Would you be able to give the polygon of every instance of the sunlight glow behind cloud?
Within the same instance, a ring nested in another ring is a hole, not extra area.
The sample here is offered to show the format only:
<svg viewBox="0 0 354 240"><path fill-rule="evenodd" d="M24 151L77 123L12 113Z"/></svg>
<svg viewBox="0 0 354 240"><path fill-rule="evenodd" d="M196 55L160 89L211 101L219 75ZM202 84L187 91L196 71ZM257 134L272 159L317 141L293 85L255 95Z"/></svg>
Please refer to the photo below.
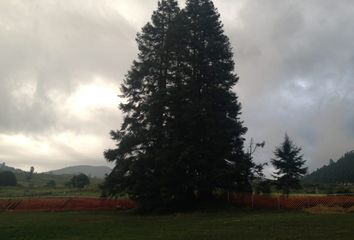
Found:
<svg viewBox="0 0 354 240"><path fill-rule="evenodd" d="M73 94L67 99L66 104L70 111L80 118L89 119L94 114L96 110L100 109L109 110L115 110L118 105L117 86L113 84L109 84L98 78L97 77L94 81L88 84L81 84Z"/></svg>

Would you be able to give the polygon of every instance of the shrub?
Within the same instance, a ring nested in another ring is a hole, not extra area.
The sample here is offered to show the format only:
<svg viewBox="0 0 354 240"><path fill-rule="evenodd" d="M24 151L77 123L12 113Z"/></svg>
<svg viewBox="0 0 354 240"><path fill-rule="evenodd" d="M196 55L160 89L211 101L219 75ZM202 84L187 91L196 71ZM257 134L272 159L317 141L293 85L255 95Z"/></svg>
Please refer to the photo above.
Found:
<svg viewBox="0 0 354 240"><path fill-rule="evenodd" d="M68 186L76 188L82 188L87 185L90 184L90 180L88 176L84 174L81 173L81 174L73 176L70 180L70 181L65 184L65 186Z"/></svg>
<svg viewBox="0 0 354 240"><path fill-rule="evenodd" d="M17 185L17 181L16 177L14 173L10 171L2 171L4 172L0 172L0 186L15 186Z"/></svg>
<svg viewBox="0 0 354 240"><path fill-rule="evenodd" d="M56 182L53 180L51 180L47 182L45 186L46 187L51 188L55 188L56 186Z"/></svg>

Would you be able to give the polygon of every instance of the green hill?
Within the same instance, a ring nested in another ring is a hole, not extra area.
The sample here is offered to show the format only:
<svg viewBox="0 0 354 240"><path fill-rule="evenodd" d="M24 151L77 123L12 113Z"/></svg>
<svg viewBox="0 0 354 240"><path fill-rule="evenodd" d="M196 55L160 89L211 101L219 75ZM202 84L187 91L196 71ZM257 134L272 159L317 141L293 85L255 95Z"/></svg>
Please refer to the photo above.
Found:
<svg viewBox="0 0 354 240"><path fill-rule="evenodd" d="M335 162L336 161L331 160L329 164L322 167L318 169L312 173L304 177L303 180L304 183L317 184L345 183L354 183L354 151L350 151L343 156Z"/></svg>

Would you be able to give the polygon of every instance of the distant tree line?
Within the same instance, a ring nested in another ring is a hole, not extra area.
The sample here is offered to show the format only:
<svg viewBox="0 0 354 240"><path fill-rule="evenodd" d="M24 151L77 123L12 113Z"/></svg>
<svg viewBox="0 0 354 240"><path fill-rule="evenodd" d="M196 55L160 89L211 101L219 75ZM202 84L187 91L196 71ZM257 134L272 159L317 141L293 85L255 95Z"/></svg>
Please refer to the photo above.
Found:
<svg viewBox="0 0 354 240"><path fill-rule="evenodd" d="M304 183L322 184L337 183L354 183L354 151L350 151L345 154L336 162L331 159L328 164L318 169L312 173L304 177L303 180Z"/></svg>

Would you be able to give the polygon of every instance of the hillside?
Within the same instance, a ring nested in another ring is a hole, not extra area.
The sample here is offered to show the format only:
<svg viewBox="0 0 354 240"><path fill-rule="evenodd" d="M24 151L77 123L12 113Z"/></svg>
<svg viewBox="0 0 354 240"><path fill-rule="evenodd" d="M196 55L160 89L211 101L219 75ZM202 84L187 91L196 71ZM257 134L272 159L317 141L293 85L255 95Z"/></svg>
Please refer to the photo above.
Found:
<svg viewBox="0 0 354 240"><path fill-rule="evenodd" d="M102 179L104 178L106 174L110 173L112 169L106 166L94 166L82 165L80 166L73 166L60 169L47 172L54 175L68 175L66 174L72 175L76 174L83 173L91 177L101 178Z"/></svg>
<svg viewBox="0 0 354 240"><path fill-rule="evenodd" d="M0 171L10 171L15 173L16 178L19 185L26 187L30 185L35 186L45 186L50 180L55 181L58 186L62 186L68 181L69 181L72 176L73 175L54 175L46 173L34 173L31 179L32 180L28 180L28 175L29 173L20 169L16 169L12 167L4 165L5 164L0 164Z"/></svg>
<svg viewBox="0 0 354 240"><path fill-rule="evenodd" d="M73 175L80 173L84 173L89 176L97 178L103 178L104 173L112 171L107 167L100 167L80 166L65 168L53 171L54 172L38 173L34 173L31 179L32 180L28 180L28 175L29 173L20 169L16 169L10 166L6 166L5 164L0 164L0 171L9 171L14 172L19 185L26 187L31 186L37 187L44 186L50 181L55 181L57 186L61 187L62 186L71 179ZM101 183L102 179L91 179L91 183L96 184Z"/></svg>
<svg viewBox="0 0 354 240"><path fill-rule="evenodd" d="M303 180L304 183L311 183L315 184L328 183L354 183L354 151L352 151L347 153L335 162L334 161L330 161L329 165L326 165L318 169L312 173L304 177Z"/></svg>
<svg viewBox="0 0 354 240"><path fill-rule="evenodd" d="M1 163L3 164L0 164L0 171L10 171L15 173L19 173L23 172L24 174L24 171L20 169L16 169L12 167L5 165L5 163Z"/></svg>

